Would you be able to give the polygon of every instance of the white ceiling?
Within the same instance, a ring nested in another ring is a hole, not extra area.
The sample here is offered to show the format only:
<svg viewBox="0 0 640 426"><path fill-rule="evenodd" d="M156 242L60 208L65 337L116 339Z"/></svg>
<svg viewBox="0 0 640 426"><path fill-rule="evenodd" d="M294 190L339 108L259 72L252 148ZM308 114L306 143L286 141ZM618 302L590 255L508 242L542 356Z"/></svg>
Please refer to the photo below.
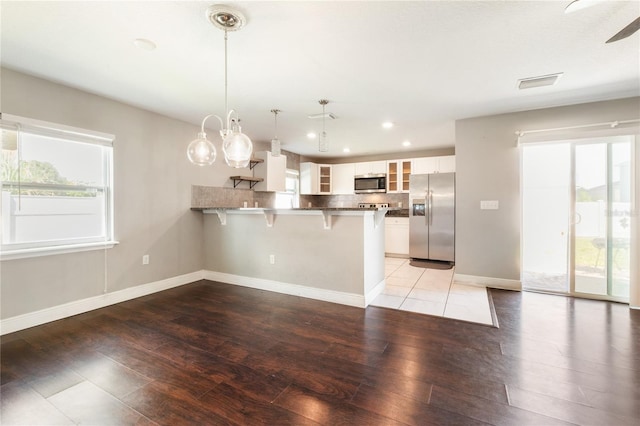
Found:
<svg viewBox="0 0 640 426"><path fill-rule="evenodd" d="M248 23L241 31L229 33L229 107L238 111L245 131L254 141L269 141L274 135L272 108L283 110L278 119L278 135L286 150L318 158L317 143L305 137L309 130L321 131L322 120L309 120L306 115L322 112L318 99L330 99L327 110L340 118L325 123L331 149L324 157L341 157L345 146L355 156L455 146L454 123L456 119L544 107L640 95L640 33L610 45L604 42L640 15L640 1L608 1L568 15L563 12L569 0L548 1L264 1L220 2L236 7L246 15ZM89 1L1 2L1 65L197 124L208 113L224 114L224 33L206 21L205 10L212 2L178 1L95 2ZM560 72L565 74L554 87L517 90L517 79ZM143 51L132 44L137 37L154 41L158 49ZM380 124L389 119L396 127L385 131ZM410 149L400 146L405 139L412 143Z"/></svg>

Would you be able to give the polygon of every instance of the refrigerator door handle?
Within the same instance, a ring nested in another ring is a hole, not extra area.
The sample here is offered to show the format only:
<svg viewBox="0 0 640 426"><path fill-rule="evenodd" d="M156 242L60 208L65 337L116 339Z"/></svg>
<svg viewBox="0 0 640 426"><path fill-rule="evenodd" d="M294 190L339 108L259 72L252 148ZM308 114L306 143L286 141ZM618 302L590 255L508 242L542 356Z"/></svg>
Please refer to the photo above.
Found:
<svg viewBox="0 0 640 426"><path fill-rule="evenodd" d="M432 202L433 192L434 191L430 190L428 192L428 212L427 223L430 227L432 224Z"/></svg>

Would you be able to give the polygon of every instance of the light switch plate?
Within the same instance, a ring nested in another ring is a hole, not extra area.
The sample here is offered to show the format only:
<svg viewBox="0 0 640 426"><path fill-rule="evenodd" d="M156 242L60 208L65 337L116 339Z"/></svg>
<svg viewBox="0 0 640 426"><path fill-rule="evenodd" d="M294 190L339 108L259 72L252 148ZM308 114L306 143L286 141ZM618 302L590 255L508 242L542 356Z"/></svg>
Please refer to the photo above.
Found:
<svg viewBox="0 0 640 426"><path fill-rule="evenodd" d="M497 200L482 200L480 203L480 209L483 210L495 210L499 209L499 201Z"/></svg>

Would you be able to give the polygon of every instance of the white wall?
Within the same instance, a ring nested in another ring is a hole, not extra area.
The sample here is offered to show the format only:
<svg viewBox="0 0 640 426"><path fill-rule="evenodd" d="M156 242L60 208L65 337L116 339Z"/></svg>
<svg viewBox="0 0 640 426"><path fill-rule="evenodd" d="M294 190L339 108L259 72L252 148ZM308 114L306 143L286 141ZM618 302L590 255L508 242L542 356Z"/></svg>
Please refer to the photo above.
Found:
<svg viewBox="0 0 640 426"><path fill-rule="evenodd" d="M229 186L228 176L237 173L218 158L214 166L202 168L190 164L186 157L186 147L199 131L197 126L64 86L6 69L1 69L1 112L114 134L115 235L120 244L113 249L6 261L1 262L1 319L8 318L103 294L104 285L109 293L201 270L203 266L202 213L191 211L191 185ZM141 259L144 254L150 254L150 264L143 267Z"/></svg>
<svg viewBox="0 0 640 426"><path fill-rule="evenodd" d="M471 276L495 278L520 282L520 161L515 132L522 130L547 129L640 118L640 97L630 98L498 115L458 120L456 124L456 273ZM499 200L499 210L480 210L480 200ZM640 292L633 289L631 305L640 306ZM636 174L636 193L640 198L640 178ZM639 286L637 274L632 287Z"/></svg>

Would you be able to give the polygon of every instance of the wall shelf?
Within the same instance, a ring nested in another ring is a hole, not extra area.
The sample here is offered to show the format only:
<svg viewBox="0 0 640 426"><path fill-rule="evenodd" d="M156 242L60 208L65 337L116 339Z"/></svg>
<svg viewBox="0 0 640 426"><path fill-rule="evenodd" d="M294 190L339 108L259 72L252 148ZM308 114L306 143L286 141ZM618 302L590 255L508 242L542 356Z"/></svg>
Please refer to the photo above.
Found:
<svg viewBox="0 0 640 426"><path fill-rule="evenodd" d="M265 179L261 178L258 178L250 176L231 176L230 179L233 180L233 187L236 188L240 183L244 181L249 182L249 188L251 189L258 183L263 181Z"/></svg>
<svg viewBox="0 0 640 426"><path fill-rule="evenodd" d="M250 158L249 165L251 171L257 164L264 163L264 160L262 159L256 158L252 158L251 160Z"/></svg>

